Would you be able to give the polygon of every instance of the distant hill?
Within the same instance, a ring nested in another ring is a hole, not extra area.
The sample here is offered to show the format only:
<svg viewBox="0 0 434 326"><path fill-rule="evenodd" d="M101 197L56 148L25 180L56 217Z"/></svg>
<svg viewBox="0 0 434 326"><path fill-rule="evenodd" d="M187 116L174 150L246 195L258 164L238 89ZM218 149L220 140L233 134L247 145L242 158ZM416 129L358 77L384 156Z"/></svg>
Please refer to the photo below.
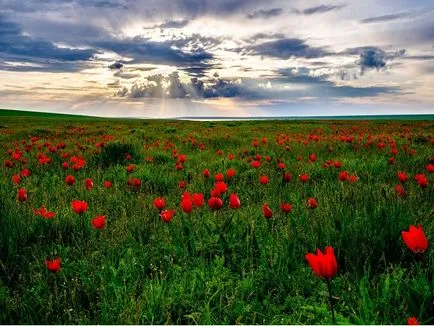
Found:
<svg viewBox="0 0 434 326"><path fill-rule="evenodd" d="M0 117L26 117L45 118L49 118L72 119L103 119L101 118L82 115L76 115L57 113L52 113L32 111L16 110L8 110L0 109Z"/></svg>

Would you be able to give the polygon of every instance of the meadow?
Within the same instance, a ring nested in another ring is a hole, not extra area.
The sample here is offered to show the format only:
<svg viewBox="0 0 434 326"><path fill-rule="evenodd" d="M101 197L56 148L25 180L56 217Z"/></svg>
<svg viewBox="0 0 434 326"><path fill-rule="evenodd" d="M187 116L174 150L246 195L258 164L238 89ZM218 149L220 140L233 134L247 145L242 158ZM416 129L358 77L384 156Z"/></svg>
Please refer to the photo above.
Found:
<svg viewBox="0 0 434 326"><path fill-rule="evenodd" d="M203 121L90 119L35 115L31 117L0 116L0 323L12 324L332 324L331 305L337 324L405 324L414 322L434 324L433 272L434 268L434 121L363 121ZM308 260L306 254L333 247L336 265L331 258L323 269ZM416 232L407 233L411 225L422 227Z"/></svg>

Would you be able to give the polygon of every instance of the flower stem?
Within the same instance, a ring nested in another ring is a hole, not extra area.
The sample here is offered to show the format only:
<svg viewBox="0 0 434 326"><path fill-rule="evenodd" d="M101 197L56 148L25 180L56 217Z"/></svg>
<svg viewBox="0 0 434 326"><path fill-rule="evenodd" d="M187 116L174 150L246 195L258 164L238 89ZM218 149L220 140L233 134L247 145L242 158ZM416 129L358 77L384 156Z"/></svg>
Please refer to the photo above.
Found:
<svg viewBox="0 0 434 326"><path fill-rule="evenodd" d="M332 293L331 283L330 279L327 279L327 284L329 296L330 306L332 317L332 321L335 326L336 324L334 312L334 306L333 302Z"/></svg>

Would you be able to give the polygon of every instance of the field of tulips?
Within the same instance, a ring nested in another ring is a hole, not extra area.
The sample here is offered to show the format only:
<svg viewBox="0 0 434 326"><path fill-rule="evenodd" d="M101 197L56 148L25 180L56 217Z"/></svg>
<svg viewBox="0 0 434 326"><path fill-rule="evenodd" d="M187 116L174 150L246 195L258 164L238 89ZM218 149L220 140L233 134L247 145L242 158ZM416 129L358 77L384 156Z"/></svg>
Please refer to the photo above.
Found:
<svg viewBox="0 0 434 326"><path fill-rule="evenodd" d="M130 324L332 324L434 324L433 276L434 270L434 121L252 121L194 122L190 121L36 118L0 117L0 322L11 324Z"/></svg>

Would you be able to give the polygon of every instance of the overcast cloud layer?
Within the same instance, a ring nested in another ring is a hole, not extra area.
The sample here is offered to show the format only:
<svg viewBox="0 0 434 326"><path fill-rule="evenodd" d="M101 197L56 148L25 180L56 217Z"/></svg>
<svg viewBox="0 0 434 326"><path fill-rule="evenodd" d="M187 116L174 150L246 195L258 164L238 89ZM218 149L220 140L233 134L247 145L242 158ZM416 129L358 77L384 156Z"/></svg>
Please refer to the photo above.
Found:
<svg viewBox="0 0 434 326"><path fill-rule="evenodd" d="M168 117L193 116L263 116L434 113L434 2L430 0L415 1L405 0L330 1L187 0L170 1L166 0L0 0L0 108L24 109L107 116Z"/></svg>

